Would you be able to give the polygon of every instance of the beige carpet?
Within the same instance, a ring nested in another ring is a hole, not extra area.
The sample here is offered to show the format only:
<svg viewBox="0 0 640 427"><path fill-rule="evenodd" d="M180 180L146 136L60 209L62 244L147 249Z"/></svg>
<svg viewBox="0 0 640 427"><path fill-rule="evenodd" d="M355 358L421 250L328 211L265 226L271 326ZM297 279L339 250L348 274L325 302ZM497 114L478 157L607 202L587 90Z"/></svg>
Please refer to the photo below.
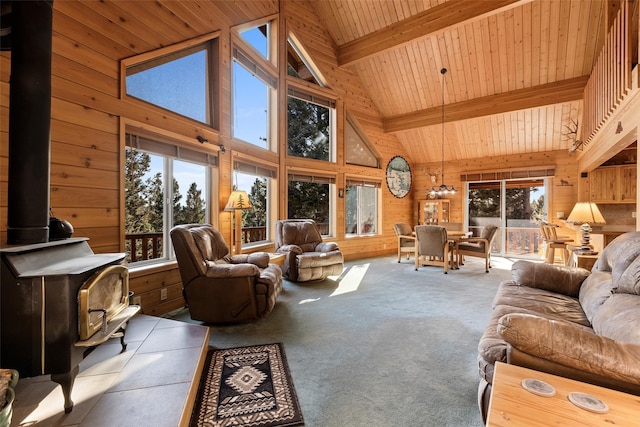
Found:
<svg viewBox="0 0 640 427"><path fill-rule="evenodd" d="M491 272L485 274L483 260L468 258L464 266L445 275L440 267L422 267L415 272L412 258L397 264L395 255L347 262L342 276L315 283L284 282L284 290L270 316L259 321L243 325L211 327L210 345L217 349L277 342L284 344L306 426L329 427L376 427L395 426L482 427L482 423L477 404L478 369L477 364L477 345L491 313L491 303L500 281L510 277L511 260L494 257ZM174 314L174 318L191 322L186 309Z"/></svg>

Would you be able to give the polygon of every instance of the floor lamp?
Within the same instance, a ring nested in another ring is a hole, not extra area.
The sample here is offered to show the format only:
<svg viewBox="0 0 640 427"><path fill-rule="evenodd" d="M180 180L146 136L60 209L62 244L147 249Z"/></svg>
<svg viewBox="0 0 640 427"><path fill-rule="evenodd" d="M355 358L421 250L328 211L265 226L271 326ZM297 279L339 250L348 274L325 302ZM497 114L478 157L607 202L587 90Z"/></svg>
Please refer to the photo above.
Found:
<svg viewBox="0 0 640 427"><path fill-rule="evenodd" d="M227 211L234 211L235 215L234 222L234 239L233 243L234 247L234 254L240 254L242 251L242 220L241 211L244 210L254 209L246 192L241 190L234 190L231 194L224 210Z"/></svg>

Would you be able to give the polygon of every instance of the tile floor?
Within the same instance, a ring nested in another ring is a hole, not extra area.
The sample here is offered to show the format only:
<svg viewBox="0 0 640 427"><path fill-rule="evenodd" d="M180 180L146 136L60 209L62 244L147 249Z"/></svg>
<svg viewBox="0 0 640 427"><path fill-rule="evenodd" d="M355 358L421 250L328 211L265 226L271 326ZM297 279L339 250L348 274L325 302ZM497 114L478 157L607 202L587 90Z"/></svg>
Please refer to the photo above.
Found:
<svg viewBox="0 0 640 427"><path fill-rule="evenodd" d="M121 354L120 339L112 339L98 347L82 361L72 392L74 408L70 414L64 414L63 403L64 399L60 386L50 380L48 375L20 379L17 385L11 427L42 426L83 426L100 427L133 426L174 427L187 424L197 389L197 381L208 348L209 328L202 326L144 315L136 315L129 323L126 334L127 350Z"/></svg>

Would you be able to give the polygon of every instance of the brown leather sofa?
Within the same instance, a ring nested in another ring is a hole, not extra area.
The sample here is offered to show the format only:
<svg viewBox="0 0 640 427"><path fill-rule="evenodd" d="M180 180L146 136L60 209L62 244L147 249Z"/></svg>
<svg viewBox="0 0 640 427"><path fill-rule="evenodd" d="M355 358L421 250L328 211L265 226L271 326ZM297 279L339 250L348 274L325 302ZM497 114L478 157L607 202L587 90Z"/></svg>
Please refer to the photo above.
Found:
<svg viewBox="0 0 640 427"><path fill-rule="evenodd" d="M269 263L269 255L264 252L248 254L229 255L229 249L219 231L209 224L188 224L174 227L170 233L176 256L183 285L183 294L192 319L210 323L237 323L249 321L264 317L273 310L278 296L282 289L282 273L279 267Z"/></svg>
<svg viewBox="0 0 640 427"><path fill-rule="evenodd" d="M343 272L344 258L336 242L324 242L315 222L310 219L288 219L276 221L276 252L287 255L283 267L283 274L287 279L298 282L323 280L332 275L338 276Z"/></svg>
<svg viewBox="0 0 640 427"><path fill-rule="evenodd" d="M515 262L512 268L513 280L501 282L493 303L493 313L478 346L480 381L478 393L479 406L484 420L487 413L495 361L501 361L633 394L640 395L640 231L622 234L606 247L591 270L523 261Z"/></svg>

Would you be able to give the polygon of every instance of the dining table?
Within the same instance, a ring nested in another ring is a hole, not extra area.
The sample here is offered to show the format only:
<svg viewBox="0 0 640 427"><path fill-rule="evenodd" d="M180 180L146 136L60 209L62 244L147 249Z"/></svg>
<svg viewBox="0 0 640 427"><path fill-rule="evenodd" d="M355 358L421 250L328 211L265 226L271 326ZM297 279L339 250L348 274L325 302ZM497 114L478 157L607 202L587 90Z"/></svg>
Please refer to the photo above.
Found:
<svg viewBox="0 0 640 427"><path fill-rule="evenodd" d="M458 252L458 244L462 239L470 237L474 234L470 231L456 230L452 230L447 232L447 236L448 240L452 243L453 247L453 251L452 264L451 268L455 269L459 269L459 266L462 265L462 261L461 256Z"/></svg>

